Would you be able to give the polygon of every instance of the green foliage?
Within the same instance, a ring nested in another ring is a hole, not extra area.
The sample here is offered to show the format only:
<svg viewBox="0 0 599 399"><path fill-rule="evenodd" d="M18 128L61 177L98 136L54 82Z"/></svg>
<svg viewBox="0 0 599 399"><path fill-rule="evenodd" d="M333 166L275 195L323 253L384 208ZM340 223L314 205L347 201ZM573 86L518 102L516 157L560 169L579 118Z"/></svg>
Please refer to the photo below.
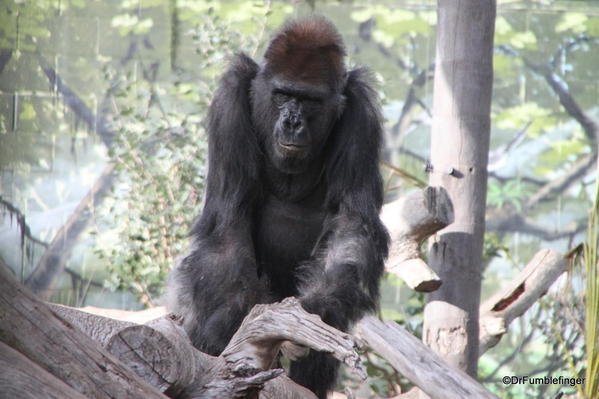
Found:
<svg viewBox="0 0 599 399"><path fill-rule="evenodd" d="M559 23L557 23L555 27L555 31L559 33L560 32L571 31L577 33L581 33L585 31L586 27L585 25L588 19L586 15L582 13L564 13Z"/></svg>
<svg viewBox="0 0 599 399"><path fill-rule="evenodd" d="M517 49L537 49L537 39L533 32L527 31L519 32L515 30L505 17L501 17L496 18L495 33L495 45L509 45Z"/></svg>
<svg viewBox="0 0 599 399"><path fill-rule="evenodd" d="M426 35L431 33L431 29L436 22L435 13L426 11L416 12L378 5L372 6L360 9L351 13L351 18L358 22L364 22L370 19L375 19L377 23L376 28L373 32L373 37L375 41L388 48L392 47L397 43L401 43L418 34Z"/></svg>
<svg viewBox="0 0 599 399"><path fill-rule="evenodd" d="M198 214L203 193L207 151L205 131L201 123L207 110L215 85L214 75L223 68L225 60L233 51L244 46L241 35L214 16L206 16L193 35L201 58L200 70L205 73L192 83L177 79L159 83L134 78L131 74L122 76L108 67L106 75L114 90L114 105L118 111L112 124L116 133L116 141L109 153L120 177L109 208L110 220L106 221L98 242L97 254L108 259L110 273L109 288L130 290L145 304L149 304L162 293L163 283L176 258L187 251L187 236L193 217Z"/></svg>
<svg viewBox="0 0 599 399"><path fill-rule="evenodd" d="M585 323L584 328L586 356L585 375L586 383L582 389L586 398L590 399L599 397L599 255L599 181L595 183L596 189L593 203L589 218L587 241L584 246L583 259L586 279L585 284ZM599 165L596 170L599 174Z"/></svg>
<svg viewBox="0 0 599 399"><path fill-rule="evenodd" d="M504 256L509 257L510 253L509 249L502 241L500 236L496 233L486 232L485 234L483 246L483 262L489 262L493 258L498 258Z"/></svg>
<svg viewBox="0 0 599 399"><path fill-rule="evenodd" d="M493 119L496 126L502 129L520 129L530 123L527 132L531 137L538 137L544 130L555 126L556 120L550 109L544 108L538 104L533 102L526 102L512 107L506 108L494 115Z"/></svg>
<svg viewBox="0 0 599 399"><path fill-rule="evenodd" d="M109 282L110 287L131 290L146 304L159 294L163 281L175 258L186 250L186 237L191 219L198 211L199 200L202 193L206 153L204 132L200 124L199 115L177 112L175 108L169 108L168 104L190 102L189 96L176 85L154 85L148 82L136 82L123 78L115 95L115 102L120 110L113 124L117 129L116 141L109 154L119 174L119 183L113 194L114 201L110 209L111 227L118 238L108 247L100 248L100 254L108 258L111 275Z"/></svg>
<svg viewBox="0 0 599 399"><path fill-rule="evenodd" d="M487 201L488 205L498 208L502 208L504 205L509 204L519 211L522 209L521 202L529 196L530 192L524 184L517 180L511 180L505 183L497 183L491 180L488 184Z"/></svg>
<svg viewBox="0 0 599 399"><path fill-rule="evenodd" d="M121 14L114 17L111 23L112 27L118 28L119 32L121 36L125 36L132 33L136 34L140 34L147 33L151 29L153 25L153 20L150 18L146 18L141 21L137 15L125 14Z"/></svg>

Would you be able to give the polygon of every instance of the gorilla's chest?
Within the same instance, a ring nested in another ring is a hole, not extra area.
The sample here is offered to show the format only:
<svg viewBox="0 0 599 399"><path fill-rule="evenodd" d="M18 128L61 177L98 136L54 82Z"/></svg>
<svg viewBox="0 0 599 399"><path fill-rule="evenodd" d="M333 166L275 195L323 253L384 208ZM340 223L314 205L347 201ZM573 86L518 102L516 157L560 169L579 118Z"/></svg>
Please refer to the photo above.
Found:
<svg viewBox="0 0 599 399"><path fill-rule="evenodd" d="M254 234L254 241L257 259L260 270L268 276L273 294L282 297L296 294L294 271L298 265L309 260L316 243L321 233L324 220L325 212L314 205L285 202L271 196L260 206L257 214L256 227Z"/></svg>

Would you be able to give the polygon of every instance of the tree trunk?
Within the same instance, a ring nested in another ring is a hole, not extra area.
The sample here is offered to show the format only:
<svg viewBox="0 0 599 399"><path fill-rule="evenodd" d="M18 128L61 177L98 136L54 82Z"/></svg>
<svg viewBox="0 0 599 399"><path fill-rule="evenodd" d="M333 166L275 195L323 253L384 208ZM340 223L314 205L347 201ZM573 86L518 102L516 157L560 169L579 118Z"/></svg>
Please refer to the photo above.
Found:
<svg viewBox="0 0 599 399"><path fill-rule="evenodd" d="M476 378L477 371L482 248L483 244L490 120L490 107L492 87L492 58L494 25L496 6L495 0L439 0L438 15L431 158L433 168L429 185L445 187L454 206L455 221L431 240L429 263L443 282L440 289L428 295L424 316L423 340L452 365Z"/></svg>

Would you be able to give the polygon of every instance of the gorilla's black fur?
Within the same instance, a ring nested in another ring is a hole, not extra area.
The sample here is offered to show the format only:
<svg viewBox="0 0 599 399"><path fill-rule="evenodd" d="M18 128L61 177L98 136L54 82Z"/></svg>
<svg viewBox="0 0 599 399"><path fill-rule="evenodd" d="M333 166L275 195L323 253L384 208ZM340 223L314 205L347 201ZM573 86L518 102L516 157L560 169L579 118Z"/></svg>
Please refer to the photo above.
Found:
<svg viewBox="0 0 599 399"><path fill-rule="evenodd" d="M270 303L295 295L307 311L320 315L325 322L345 331L366 312L375 310L379 294L379 283L388 247L388 235L379 218L383 196L378 164L381 135L381 116L375 93L367 83L368 73L363 69L346 70L344 45L334 26L321 16L288 22L271 41L260 66L244 54L237 55L224 75L211 105L208 118L209 146L209 165L205 206L192 231L193 248L171 274L169 290L170 310L183 317L185 327L195 346L211 355L219 355L250 309L257 303ZM322 353L311 353L305 358L291 364L290 377L323 398L335 382L339 362Z"/></svg>

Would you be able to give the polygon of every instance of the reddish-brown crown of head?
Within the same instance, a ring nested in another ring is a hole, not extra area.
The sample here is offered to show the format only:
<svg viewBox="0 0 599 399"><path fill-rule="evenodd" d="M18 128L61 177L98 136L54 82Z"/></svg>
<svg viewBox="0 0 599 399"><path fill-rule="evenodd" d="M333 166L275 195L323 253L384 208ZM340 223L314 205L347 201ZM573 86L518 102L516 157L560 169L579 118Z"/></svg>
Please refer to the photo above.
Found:
<svg viewBox="0 0 599 399"><path fill-rule="evenodd" d="M266 66L273 74L282 74L286 79L316 84L329 83L335 88L339 87L345 72L344 57L346 53L342 38L333 24L324 17L313 16L306 18L287 22L280 31L272 40L265 54Z"/></svg>

